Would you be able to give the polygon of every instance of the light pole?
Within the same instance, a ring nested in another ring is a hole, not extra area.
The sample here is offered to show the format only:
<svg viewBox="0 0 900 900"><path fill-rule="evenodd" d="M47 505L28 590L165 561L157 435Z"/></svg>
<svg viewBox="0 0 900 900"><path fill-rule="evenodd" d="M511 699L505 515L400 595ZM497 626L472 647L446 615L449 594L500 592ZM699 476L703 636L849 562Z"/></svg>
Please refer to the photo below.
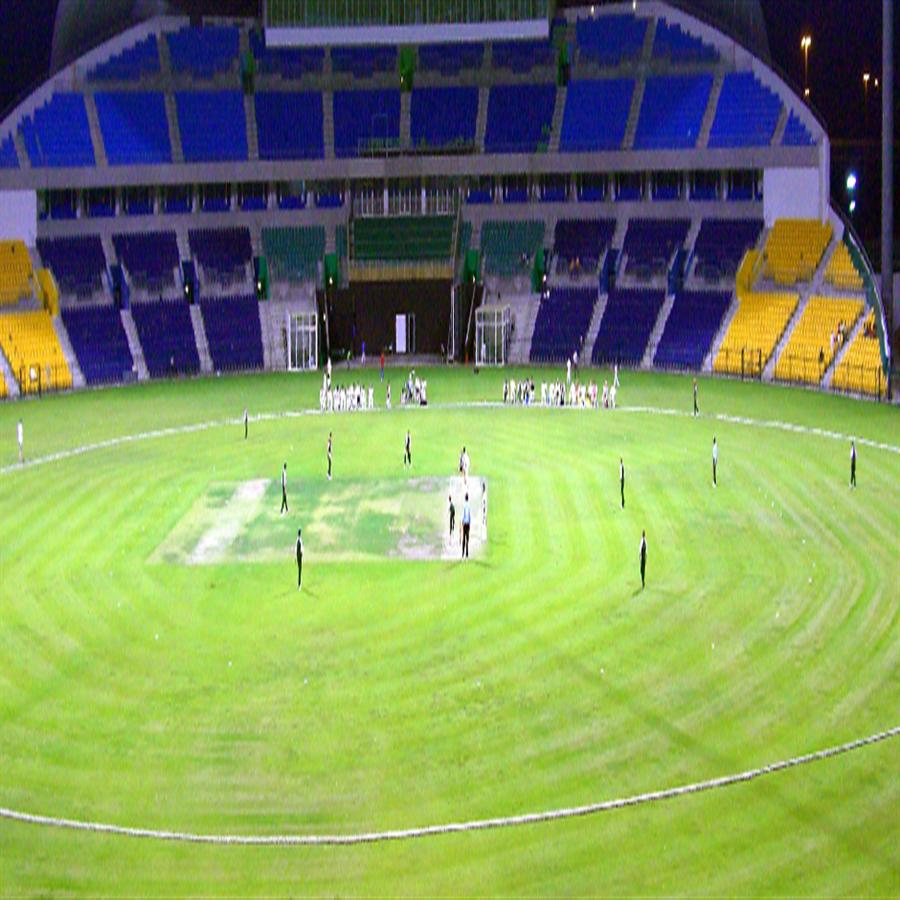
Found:
<svg viewBox="0 0 900 900"><path fill-rule="evenodd" d="M811 36L807 34L801 38L801 48L804 54L804 98L808 99L810 94L808 82L808 60L809 50L811 46Z"/></svg>

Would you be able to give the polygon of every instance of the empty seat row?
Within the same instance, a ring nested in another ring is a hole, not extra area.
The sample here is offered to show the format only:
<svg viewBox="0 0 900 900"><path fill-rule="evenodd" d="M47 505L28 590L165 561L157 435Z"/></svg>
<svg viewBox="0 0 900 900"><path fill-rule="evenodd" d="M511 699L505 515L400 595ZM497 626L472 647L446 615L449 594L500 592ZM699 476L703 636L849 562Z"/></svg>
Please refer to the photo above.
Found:
<svg viewBox="0 0 900 900"><path fill-rule="evenodd" d="M540 301L531 344L530 357L532 362L555 362L571 358L575 351L581 351L590 323L598 295L596 288L565 288L552 288Z"/></svg>
<svg viewBox="0 0 900 900"><path fill-rule="evenodd" d="M263 368L263 353L258 301L254 295L227 298L201 298L200 307L212 362L216 371L236 371Z"/></svg>
<svg viewBox="0 0 900 900"><path fill-rule="evenodd" d="M32 282L33 272L32 262L28 250L23 241L17 240L0 241L0 305L10 305L15 304L20 300L31 296L33 292Z"/></svg>
<svg viewBox="0 0 900 900"><path fill-rule="evenodd" d="M793 285L800 281L807 281L812 278L831 239L832 227L830 223L811 219L779 219L774 223L763 250L763 274L780 285Z"/></svg>
<svg viewBox="0 0 900 900"><path fill-rule="evenodd" d="M106 271L106 260L99 235L56 238L38 238L37 247L44 265L51 270L63 294L89 297L102 289L104 276Z"/></svg>
<svg viewBox="0 0 900 900"><path fill-rule="evenodd" d="M158 301L132 304L131 310L149 373L153 377L166 377L199 372L200 364L188 303L180 300L170 301Z"/></svg>
<svg viewBox="0 0 900 900"><path fill-rule="evenodd" d="M738 308L730 323L714 362L714 371L731 374L760 376L774 350L798 304L799 296L793 293L743 292L739 290Z"/></svg>
<svg viewBox="0 0 900 900"><path fill-rule="evenodd" d="M448 216L411 216L392 218L359 218L353 224L353 258L360 261L410 261L445 260L451 256L453 237L453 219Z"/></svg>
<svg viewBox="0 0 900 900"><path fill-rule="evenodd" d="M522 220L518 221L490 221L483 223L481 231L481 247L484 260L484 273L503 277L511 277L529 273L536 253L543 245L545 226L544 221L534 220Z"/></svg>
<svg viewBox="0 0 900 900"><path fill-rule="evenodd" d="M318 267L324 257L325 245L325 229L320 226L315 227L297 227L263 228L262 233L263 251L267 260L270 276L274 280L282 280L297 282L316 279L318 275Z"/></svg>
<svg viewBox="0 0 900 900"><path fill-rule="evenodd" d="M657 367L696 370L700 369L730 303L730 293L724 292L682 290L677 292L652 362Z"/></svg>
<svg viewBox="0 0 900 900"><path fill-rule="evenodd" d="M837 389L879 397L883 395L886 384L879 340L877 335L874 310L870 310L866 317L864 327L860 329L835 369L832 384Z"/></svg>
<svg viewBox="0 0 900 900"><path fill-rule="evenodd" d="M119 311L110 304L63 308L62 316L69 339L88 386L121 382L133 372L134 363Z"/></svg>
<svg viewBox="0 0 900 900"><path fill-rule="evenodd" d="M0 346L5 354L22 393L36 393L40 391L66 389L72 387L72 377L49 313L42 310L0 315Z"/></svg>
<svg viewBox="0 0 900 900"><path fill-rule="evenodd" d="M664 294L662 290L616 289L610 292L592 352L592 360L595 365L614 363L635 366L640 363L646 351L650 336L664 302Z"/></svg>

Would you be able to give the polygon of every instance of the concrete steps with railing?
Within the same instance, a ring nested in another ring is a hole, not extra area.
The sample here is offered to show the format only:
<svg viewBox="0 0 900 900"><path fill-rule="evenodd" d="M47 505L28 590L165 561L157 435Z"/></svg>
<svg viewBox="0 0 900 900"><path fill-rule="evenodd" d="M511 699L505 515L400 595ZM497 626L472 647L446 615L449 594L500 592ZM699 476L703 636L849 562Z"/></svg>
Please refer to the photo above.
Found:
<svg viewBox="0 0 900 900"><path fill-rule="evenodd" d="M625 150L632 150L634 146L634 142L644 94L646 86L646 78L642 74L636 81L626 126L622 149Z"/></svg>
<svg viewBox="0 0 900 900"><path fill-rule="evenodd" d="M164 96L164 102L168 126L170 142L171 146L173 163L180 164L184 162L184 156L177 114L177 107L174 94L170 92L166 92Z"/></svg>
<svg viewBox="0 0 900 900"><path fill-rule="evenodd" d="M259 161L259 147L255 104L253 95L245 94L243 98L246 124L248 155L250 161Z"/></svg>
<svg viewBox="0 0 900 900"><path fill-rule="evenodd" d="M400 111L399 134L400 148L411 147L411 93L408 91L402 91L400 97Z"/></svg>
<svg viewBox="0 0 900 900"><path fill-rule="evenodd" d="M7 396L14 398L20 396L20 391L17 379L7 358L1 346L0 348L0 369L6 386Z"/></svg>
<svg viewBox="0 0 900 900"><path fill-rule="evenodd" d="M666 324L673 308L675 300L675 294L667 294L656 321L648 339L644 354L641 361L641 368L648 369L652 367L653 360L660 341L665 329Z"/></svg>
<svg viewBox="0 0 900 900"><path fill-rule="evenodd" d="M477 152L483 152L487 123L487 118L489 99L489 89L486 85L479 87L479 102L476 120L476 127L475 144Z"/></svg>
<svg viewBox="0 0 900 900"><path fill-rule="evenodd" d="M605 311L608 304L609 294L602 293L595 304L591 319L583 344L583 350L582 357L585 365L590 364L594 345L597 339Z"/></svg>
<svg viewBox="0 0 900 900"><path fill-rule="evenodd" d="M707 106L701 123L700 132L698 137L697 148L699 149L708 147L709 138L714 121L723 84L725 75L724 71L720 70L715 74L709 97Z"/></svg>
<svg viewBox="0 0 900 900"><path fill-rule="evenodd" d="M72 377L72 382L73 388L81 388L86 386L86 380L81 369L74 350L72 346L63 320L61 315L52 316L52 323L65 359Z"/></svg>
<svg viewBox="0 0 900 900"><path fill-rule="evenodd" d="M323 92L323 133L325 156L326 159L335 159L334 138L333 94L330 89ZM330 60L330 54L326 53L326 60Z"/></svg>
<svg viewBox="0 0 900 900"><path fill-rule="evenodd" d="M766 381L773 381L775 370L778 360L788 343L792 333L800 319L807 305L810 296L809 292L805 291L800 294L800 299L794 312L789 320L772 353L766 363L763 370L762 379Z"/></svg>
<svg viewBox="0 0 900 900"><path fill-rule="evenodd" d="M200 308L198 304L192 304L189 308L200 364L201 373L211 373L213 368L210 351Z"/></svg>
<svg viewBox="0 0 900 900"><path fill-rule="evenodd" d="M121 309L120 317L137 376L139 381L147 381L150 377L144 354L135 323L130 309Z"/></svg>
<svg viewBox="0 0 900 900"><path fill-rule="evenodd" d="M104 167L108 166L108 162L99 121L95 100L93 93L89 91L85 91L83 95L87 117L96 163L98 167Z"/></svg>
<svg viewBox="0 0 900 900"><path fill-rule="evenodd" d="M732 321L737 313L739 306L736 290L733 291L730 303L724 315L720 326L713 339L709 351L704 358L701 368L703 372L711 372L714 361L721 347Z"/></svg>
<svg viewBox="0 0 900 900"><path fill-rule="evenodd" d="M548 150L552 153L559 152L561 136L561 132L567 96L567 87L563 85L557 87L554 110L552 120L550 137Z"/></svg>
<svg viewBox="0 0 900 900"><path fill-rule="evenodd" d="M865 307L856 322L848 334L846 334L843 344L835 355L830 365L825 370L821 384L823 388L831 389L835 372L852 345L864 327L868 314L869 308Z"/></svg>

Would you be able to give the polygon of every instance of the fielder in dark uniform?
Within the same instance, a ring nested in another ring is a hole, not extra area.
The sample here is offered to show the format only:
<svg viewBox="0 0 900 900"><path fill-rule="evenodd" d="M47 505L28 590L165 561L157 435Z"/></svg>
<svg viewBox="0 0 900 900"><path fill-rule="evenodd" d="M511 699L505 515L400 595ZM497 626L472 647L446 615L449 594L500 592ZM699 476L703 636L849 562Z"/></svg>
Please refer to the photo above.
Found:
<svg viewBox="0 0 900 900"><path fill-rule="evenodd" d="M404 462L404 466L411 466L411 436L408 429L405 441Z"/></svg>
<svg viewBox="0 0 900 900"><path fill-rule="evenodd" d="M330 482L332 478L332 456L333 444L332 433L329 432L327 447L327 478Z"/></svg>
<svg viewBox="0 0 900 900"><path fill-rule="evenodd" d="M857 458L855 446L855 441L851 441L851 454L850 458L851 464L850 487L855 488L856 486L856 464Z"/></svg>
<svg viewBox="0 0 900 900"><path fill-rule="evenodd" d="M712 448L712 463L713 485L717 487L717 472L718 450L717 439L714 436Z"/></svg>
<svg viewBox="0 0 900 900"><path fill-rule="evenodd" d="M642 533L640 548L640 570L642 585L642 591L645 586L645 576L647 556L647 548L646 535L645 530Z"/></svg>
<svg viewBox="0 0 900 900"><path fill-rule="evenodd" d="M625 474L624 463L622 458L620 458L620 482L621 504L621 508L624 509L625 507L625 497L624 493L625 483Z"/></svg>
<svg viewBox="0 0 900 900"><path fill-rule="evenodd" d="M296 557L298 572L298 591L302 590L302 560L303 554L302 529L298 529L298 532L296 544Z"/></svg>
<svg viewBox="0 0 900 900"><path fill-rule="evenodd" d="M449 533L452 538L453 534L455 529L455 507L452 500L452 495L448 497L449 509Z"/></svg>
<svg viewBox="0 0 900 900"><path fill-rule="evenodd" d="M696 416L699 414L698 397L698 386L696 378L693 381L693 415Z"/></svg>
<svg viewBox="0 0 900 900"><path fill-rule="evenodd" d="M286 490L286 461L283 465L282 476L282 493L281 516L288 510L288 506Z"/></svg>
<svg viewBox="0 0 900 900"><path fill-rule="evenodd" d="M247 408L245 407L243 415L244 428L245 432L245 441L248 437L248 423L249 421Z"/></svg>
<svg viewBox="0 0 900 900"><path fill-rule="evenodd" d="M471 513L468 495L466 493L462 517L462 558L469 558L469 539L471 520Z"/></svg>

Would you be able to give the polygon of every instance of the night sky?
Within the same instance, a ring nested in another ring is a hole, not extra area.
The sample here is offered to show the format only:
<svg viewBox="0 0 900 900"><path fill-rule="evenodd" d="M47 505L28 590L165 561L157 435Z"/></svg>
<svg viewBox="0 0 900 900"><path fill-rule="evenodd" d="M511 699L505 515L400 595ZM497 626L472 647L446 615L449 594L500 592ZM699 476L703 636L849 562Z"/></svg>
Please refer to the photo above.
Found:
<svg viewBox="0 0 900 900"><path fill-rule="evenodd" d="M881 76L881 0L762 0L773 61L802 93L803 77L803 56L800 46L801 35L808 32L812 37L809 61L810 102L824 119L833 144L833 192L836 197L847 168L860 169L861 191L857 225L871 250L875 249L880 196L877 186L880 176L880 91L874 90L874 79ZM46 76L49 65L56 0L0 0L0 109L7 110L19 96ZM862 74L871 71L867 122L865 115Z"/></svg>

